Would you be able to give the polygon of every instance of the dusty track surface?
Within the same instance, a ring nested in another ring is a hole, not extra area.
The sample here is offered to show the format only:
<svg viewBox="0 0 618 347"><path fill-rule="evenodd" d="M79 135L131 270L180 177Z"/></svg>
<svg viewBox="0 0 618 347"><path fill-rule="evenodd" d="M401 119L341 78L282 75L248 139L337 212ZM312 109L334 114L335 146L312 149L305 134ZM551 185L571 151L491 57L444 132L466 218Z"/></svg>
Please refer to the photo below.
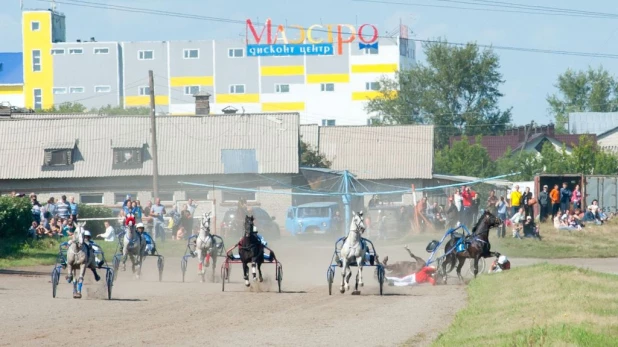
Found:
<svg viewBox="0 0 618 347"><path fill-rule="evenodd" d="M144 272L141 280L135 280L128 272L120 272L113 288L113 301L105 300L103 284L95 284L91 273L87 273L82 300L72 299L71 288L62 275L57 298L53 299L50 278L51 266L0 272L0 346L29 345L63 345L83 339L96 346L141 345L173 346L178 345L204 345L227 346L245 342L258 346L330 346L341 343L365 346L390 346L403 344L426 345L449 325L455 313L465 305L465 287L460 285L435 286L424 285L404 288L384 287L385 295L380 296L373 268L365 268L363 288L360 295L340 294L337 289L342 278L337 270L332 296L328 295L326 272L333 250L333 242L284 240L270 244L283 264L283 293L277 293L273 266L267 263L262 267L266 282L250 289L243 287L241 265L233 265L231 280L222 293L219 275L220 257L216 272L217 283L198 283L195 259L190 259L185 283L181 283L180 258L166 257L163 282L158 282L155 258L148 258L144 265ZM410 259L402 247L385 246L375 243L381 257L387 255L393 261ZM427 258L424 243L410 246L422 257ZM85 324L80 333L80 324Z"/></svg>

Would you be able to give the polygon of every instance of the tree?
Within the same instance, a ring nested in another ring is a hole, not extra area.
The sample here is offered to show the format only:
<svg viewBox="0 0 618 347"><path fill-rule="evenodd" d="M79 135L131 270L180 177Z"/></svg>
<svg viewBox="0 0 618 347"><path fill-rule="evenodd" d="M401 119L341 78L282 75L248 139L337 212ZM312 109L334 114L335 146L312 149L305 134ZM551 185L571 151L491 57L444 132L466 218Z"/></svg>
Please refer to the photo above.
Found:
<svg viewBox="0 0 618 347"><path fill-rule="evenodd" d="M616 79L606 70L601 66L595 70L589 67L587 71L576 71L569 69L559 77L555 86L559 91L555 94L551 95L547 97L550 113L555 119L557 133L567 133L568 115L571 112L613 112L618 111L618 85ZM569 129L573 132L577 129Z"/></svg>
<svg viewBox="0 0 618 347"><path fill-rule="evenodd" d="M398 72L395 80L381 79L379 96L369 101L366 107L366 112L378 114L384 123L395 124L434 124L437 128L435 146L441 148L448 144L449 137L455 135L495 135L503 132L511 119L511 108L503 111L498 108L499 99L504 95L498 89L503 83L502 76L498 70L500 66L498 56L490 49L480 50L476 44L470 43L462 47L453 46L444 41L425 43L423 47L427 58L427 65L420 65L415 68Z"/></svg>
<svg viewBox="0 0 618 347"><path fill-rule="evenodd" d="M540 172L542 167L539 156L536 153L528 151L517 151L513 152L509 147L505 153L505 154L496 161L497 173L499 175L519 172L520 174L509 177L510 180L523 181L532 180L536 174Z"/></svg>
<svg viewBox="0 0 618 347"><path fill-rule="evenodd" d="M541 151L541 159L540 161L543 172L551 174L565 174L570 173L574 170L571 165L571 160L570 155L567 153L565 144L563 144L558 152L552 143L545 143Z"/></svg>
<svg viewBox="0 0 618 347"><path fill-rule="evenodd" d="M456 141L452 147L445 146L442 150L436 151L434 159L434 171L441 174L445 174L460 175L476 177L489 177L495 174L495 164L491 159L486 149L480 143L480 139L478 136L474 144L470 144L467 137L465 135L461 141Z"/></svg>
<svg viewBox="0 0 618 347"><path fill-rule="evenodd" d="M305 142L301 140L300 143L300 165L304 167L323 168L330 168L332 162L328 160L325 156L314 149L310 145Z"/></svg>

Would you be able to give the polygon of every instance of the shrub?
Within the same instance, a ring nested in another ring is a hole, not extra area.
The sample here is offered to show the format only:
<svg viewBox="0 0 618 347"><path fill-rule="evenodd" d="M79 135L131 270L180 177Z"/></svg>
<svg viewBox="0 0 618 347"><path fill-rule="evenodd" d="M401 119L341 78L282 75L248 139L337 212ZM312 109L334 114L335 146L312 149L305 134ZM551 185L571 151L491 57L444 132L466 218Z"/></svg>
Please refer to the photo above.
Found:
<svg viewBox="0 0 618 347"><path fill-rule="evenodd" d="M33 220L32 215L32 204L28 198L19 197L1 196L0 199L0 240L12 239L23 240L27 237L27 232L31 225Z"/></svg>
<svg viewBox="0 0 618 347"><path fill-rule="evenodd" d="M83 204L79 204L79 216L78 221L83 218L109 218L113 217L113 213L111 209L105 207L95 206ZM96 235L104 233L105 231L104 221L87 221L85 229L90 231L94 239Z"/></svg>

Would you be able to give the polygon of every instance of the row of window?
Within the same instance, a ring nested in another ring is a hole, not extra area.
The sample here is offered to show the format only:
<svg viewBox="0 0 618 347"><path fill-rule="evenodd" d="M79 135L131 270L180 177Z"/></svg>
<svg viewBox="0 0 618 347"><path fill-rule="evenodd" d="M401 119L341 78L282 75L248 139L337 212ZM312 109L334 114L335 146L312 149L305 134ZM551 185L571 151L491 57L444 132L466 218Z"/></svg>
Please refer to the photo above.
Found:
<svg viewBox="0 0 618 347"><path fill-rule="evenodd" d="M109 54L109 48L106 48L96 47L94 48L93 49L93 53L96 54ZM84 52L83 48L69 48L68 50L68 54L72 55L79 54L83 54ZM64 48L56 48L51 50L51 55L64 55L66 51Z"/></svg>
<svg viewBox="0 0 618 347"><path fill-rule="evenodd" d="M82 87L54 87L53 90L53 94L68 94L66 93L77 94L84 93L86 88ZM111 91L111 86L107 85L101 85L97 86L94 86L94 92L97 93L110 93Z"/></svg>
<svg viewBox="0 0 618 347"><path fill-rule="evenodd" d="M200 55L200 49L183 49L183 59L199 59ZM228 48L228 58L241 58L245 56L244 49L242 48ZM138 60L154 60L154 50L139 50L138 53ZM363 53L367 55L373 55L378 54L378 50L373 48L363 48Z"/></svg>

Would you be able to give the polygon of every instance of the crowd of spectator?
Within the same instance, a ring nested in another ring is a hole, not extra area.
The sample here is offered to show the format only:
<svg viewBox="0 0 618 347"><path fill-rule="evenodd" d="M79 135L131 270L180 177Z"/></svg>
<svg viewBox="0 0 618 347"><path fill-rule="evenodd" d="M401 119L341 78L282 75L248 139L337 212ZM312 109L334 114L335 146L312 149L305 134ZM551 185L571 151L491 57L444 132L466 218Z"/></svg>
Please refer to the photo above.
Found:
<svg viewBox="0 0 618 347"><path fill-rule="evenodd" d="M46 204L41 204L38 200L36 193L32 193L28 196L32 204L32 217L33 221L31 226L28 231L28 235L33 238L54 237L61 237L72 236L75 230L75 224L78 220L79 212L78 204L75 202L75 198L71 196L68 201L65 195L61 196L60 200L56 201L54 197L50 197ZM17 195L14 191L11 195L15 197Z"/></svg>

